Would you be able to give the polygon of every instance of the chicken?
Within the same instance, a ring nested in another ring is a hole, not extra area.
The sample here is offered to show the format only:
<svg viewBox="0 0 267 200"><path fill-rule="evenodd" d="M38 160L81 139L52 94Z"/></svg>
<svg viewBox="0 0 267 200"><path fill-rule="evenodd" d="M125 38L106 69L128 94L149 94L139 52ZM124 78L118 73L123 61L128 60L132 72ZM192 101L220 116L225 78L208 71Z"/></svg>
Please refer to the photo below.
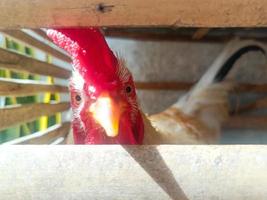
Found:
<svg viewBox="0 0 267 200"><path fill-rule="evenodd" d="M104 37L98 28L49 29L47 32L48 36L60 47L66 50L71 56L73 60L73 75L70 80L71 105L73 113L72 125L74 144L81 144L189 144L216 143L220 135L221 124L228 118L228 94L234 84L221 82L239 57L248 51L255 50L259 50L265 53L264 48L256 42L252 41L234 41L230 43L201 79L187 94L166 110L160 113L150 116L145 115L140 108L137 101L137 96L133 78L130 72L127 68L124 60L116 57L110 49L107 44Z"/></svg>

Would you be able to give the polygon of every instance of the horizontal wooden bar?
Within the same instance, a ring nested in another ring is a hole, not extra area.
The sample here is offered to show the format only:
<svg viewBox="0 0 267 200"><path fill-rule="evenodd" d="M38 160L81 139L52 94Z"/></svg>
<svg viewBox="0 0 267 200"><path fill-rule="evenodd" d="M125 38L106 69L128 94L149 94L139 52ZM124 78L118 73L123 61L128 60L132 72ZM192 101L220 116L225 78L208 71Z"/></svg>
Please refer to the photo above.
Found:
<svg viewBox="0 0 267 200"><path fill-rule="evenodd" d="M137 40L144 41L176 41L183 42L206 43L225 43L235 38L239 38L242 40L255 40L263 42L267 41L266 35L267 33L267 28L199 28L201 29L184 27L185 28L151 27L103 27L104 35L113 38L120 38ZM193 39L196 37L196 33L200 32L196 30L201 30L200 34L205 34L202 29L210 31L204 35L199 35L200 39Z"/></svg>
<svg viewBox="0 0 267 200"><path fill-rule="evenodd" d="M267 116L233 116L224 124L224 128L235 129L267 129Z"/></svg>
<svg viewBox="0 0 267 200"><path fill-rule="evenodd" d="M135 84L138 89L143 90L184 90L188 90L196 83L190 82L165 82L161 81L157 82L144 82L136 81ZM242 83L238 83L240 84L236 84L235 91L236 92L247 92L266 93L267 91L267 84L258 84Z"/></svg>
<svg viewBox="0 0 267 200"><path fill-rule="evenodd" d="M128 30L124 28L108 28L104 29L104 35L111 38L117 38L130 39L144 41L169 41L190 42L203 42L216 43L220 43L225 42L233 38L231 37L207 37L197 40L192 38L192 34L182 35L179 34L179 32L175 33L166 32L162 33L157 33L157 31L153 32L154 31L150 31L144 32L135 30L135 31Z"/></svg>
<svg viewBox="0 0 267 200"><path fill-rule="evenodd" d="M58 85L54 85L42 83L36 81L22 80L16 79L18 80L10 79L6 79L0 78L0 96L27 96L39 93L48 92L55 93L59 92L60 93L67 93L68 91L68 87Z"/></svg>
<svg viewBox="0 0 267 200"><path fill-rule="evenodd" d="M77 146L67 145L63 146L0 146L0 169L1 173L0 190L0 196L4 199L68 199L72 198L79 199L115 199L119 200L132 199L177 199L181 200L192 199L255 199L261 200L266 199L267 193L266 187L267 183L267 146L248 145L222 146L211 145L207 146L203 145L196 146L182 145L142 146L98 145Z"/></svg>
<svg viewBox="0 0 267 200"><path fill-rule="evenodd" d="M46 115L51 115L55 113L60 112L67 110L70 106L69 103L60 103L52 104L40 103L36 103L34 104L30 104L10 106L0 109L0 130L2 130L15 125L18 124L31 121L39 117Z"/></svg>
<svg viewBox="0 0 267 200"><path fill-rule="evenodd" d="M48 37L46 33L46 32L41 29L31 29L31 30L41 37L49 41L52 41L51 38Z"/></svg>
<svg viewBox="0 0 267 200"><path fill-rule="evenodd" d="M25 144L49 144L61 137L66 137L70 130L70 123L68 122L66 122L62 124L58 124L48 128L48 129L22 137L13 140L8 142L4 143L4 145Z"/></svg>
<svg viewBox="0 0 267 200"><path fill-rule="evenodd" d="M238 107L236 108L238 109L233 110L232 113L237 114L239 114L251 111L258 109L262 109L267 108L267 97L263 97L263 98L258 99L253 102L245 104L246 105L242 105Z"/></svg>
<svg viewBox="0 0 267 200"><path fill-rule="evenodd" d="M263 27L267 25L267 19L264 8L267 8L267 2L260 0L252 0L248 3L242 0L217 0L216 3L212 0L202 0L201 3L197 1L171 0L167 2L163 0L149 0L145 1L137 0L126 1L121 0L105 1L89 0L65 1L64 4L59 0L48 0L35 2L31 0L26 0L22 1L16 0L2 0L0 18L0 28L21 28L28 27L33 28L46 27L101 26L159 26L182 27Z"/></svg>
<svg viewBox="0 0 267 200"><path fill-rule="evenodd" d="M195 83L187 82L162 82L164 81L158 82L144 82L136 81L135 84L137 89L144 90L189 90L194 84Z"/></svg>
<svg viewBox="0 0 267 200"><path fill-rule="evenodd" d="M8 69L17 71L21 71L36 74L50 76L58 77L59 78L69 78L71 74L71 71L58 67L55 65L44 62L13 52L0 48L0 68Z"/></svg>
<svg viewBox="0 0 267 200"><path fill-rule="evenodd" d="M34 38L28 34L20 30L1 30L1 32L21 41L26 43L30 45L35 48L37 48L47 53L51 54L51 55L67 62L71 62L71 58L65 54L58 51L52 47Z"/></svg>

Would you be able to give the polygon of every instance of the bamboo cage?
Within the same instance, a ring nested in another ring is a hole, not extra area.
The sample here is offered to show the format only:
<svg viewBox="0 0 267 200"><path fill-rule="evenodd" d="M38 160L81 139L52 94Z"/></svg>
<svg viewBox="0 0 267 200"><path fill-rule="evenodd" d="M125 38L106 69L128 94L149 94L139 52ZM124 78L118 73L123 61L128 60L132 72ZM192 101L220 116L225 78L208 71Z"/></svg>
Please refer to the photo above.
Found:
<svg viewBox="0 0 267 200"><path fill-rule="evenodd" d="M58 103L40 103L28 104L14 105L3 107L0 111L1 120L0 123L0 130L37 119L44 115L49 116L69 109L69 102L60 102ZM0 68L15 71L53 77L67 80L70 76L71 72L68 70L50 63L31 58L14 52L3 49L0 49ZM0 83L0 96L6 96L13 97L28 96L47 92L54 93L68 93L68 86L53 84L48 84L43 81L12 79L1 78ZM46 144L51 143L58 138L66 136L70 127L70 122L64 122L48 129L29 136L25 136L25 138L19 138L19 141L25 141L22 143L32 143L33 140L35 144ZM65 54L53 48L48 44L44 43L24 32L20 30L11 30L7 31L3 30L2 33L6 35L35 47L48 53L56 58L70 63L70 58ZM16 140L11 142L16 143Z"/></svg>
<svg viewBox="0 0 267 200"><path fill-rule="evenodd" d="M5 145L1 145L0 158L1 179L0 184L0 197L4 199L266 199L267 195L267 151L266 146L251 145L247 146L238 145L234 146L215 145L205 146L178 145L140 146L122 146L118 145L108 146L7 146L11 144L66 144L66 138L70 131L70 122L68 118L34 133L8 141ZM14 39L46 53L55 59L70 65L71 59L67 54L53 45L46 36L42 28L54 27L97 26L104 27L104 32L106 36L117 38L125 38L137 40L156 40L204 42L221 42L227 40L229 36L219 37L209 35L209 31L213 28L245 27L256 28L263 28L267 26L266 2L258 0L247 1L239 0L228 1L218 0L215 4L214 0L193 1L171 0L167 2L162 0L134 1L115 0L111 1L81 0L74 1L44 0L35 1L31 0L2 0L0 7L0 32L6 36ZM59 79L66 83L71 74L71 70L54 63L44 61L6 49L0 47L0 69ZM70 107L69 101L43 102L5 106L0 108L0 131L36 120L44 116L49 116L69 111ZM21 97L39 94L68 94L68 85L41 81L4 78L0 78L0 96L11 97ZM233 115L223 126L230 128L267 128L267 116L259 116ZM195 82L149 82L139 81L135 83L139 90L164 90L187 91ZM262 94L267 93L267 85L244 83L237 86L237 91L241 93L250 92ZM266 98L264 98L239 108L240 112L267 107ZM185 35L178 35L171 30L181 27L194 28L192 33ZM160 28L169 30L165 33L144 30L144 27L153 27L149 30ZM258 38L266 43L266 37L261 37L256 30L249 38ZM30 34L24 29L30 30L35 34Z"/></svg>

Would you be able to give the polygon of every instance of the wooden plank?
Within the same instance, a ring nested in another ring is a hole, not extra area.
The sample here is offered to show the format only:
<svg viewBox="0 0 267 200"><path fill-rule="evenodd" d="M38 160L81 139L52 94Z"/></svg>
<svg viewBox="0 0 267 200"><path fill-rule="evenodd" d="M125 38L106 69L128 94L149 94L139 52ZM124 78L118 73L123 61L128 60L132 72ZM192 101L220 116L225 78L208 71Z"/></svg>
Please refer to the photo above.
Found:
<svg viewBox="0 0 267 200"><path fill-rule="evenodd" d="M142 90L179 90L189 90L194 84L195 83L189 82L146 82L136 81L135 84L136 88Z"/></svg>
<svg viewBox="0 0 267 200"><path fill-rule="evenodd" d="M215 43L220 43L225 42L233 38L231 37L233 36L216 36L218 37L212 36L206 37L201 40L193 40L192 37L192 33L180 33L178 29L174 31L173 29L169 29L169 31L165 30L167 29L161 30L159 27L159 30L149 28L146 30L143 28L135 28L133 31L132 28L114 28L108 27L110 28L105 28L103 29L105 37L130 39L144 41L172 41L193 42L197 43L196 42L200 43L204 42Z"/></svg>
<svg viewBox="0 0 267 200"><path fill-rule="evenodd" d="M59 92L64 93L68 92L68 87L57 85L51 85L43 83L34 82L34 81L17 80L11 79L6 80L0 78L0 96L23 96L28 95L45 92ZM163 90L184 91L188 90L195 84L188 82L135 82L137 89L142 90ZM244 83L242 84L238 84L234 92L243 93L247 92L262 93L267 93L267 84L250 84Z"/></svg>
<svg viewBox="0 0 267 200"><path fill-rule="evenodd" d="M191 89L194 85L196 83L190 82L144 82L139 81L135 82L137 89L144 90L175 90L173 91L187 90ZM267 91L267 84L257 84L243 83L239 83L241 84L237 84L235 88L235 92L249 92L262 93L266 93Z"/></svg>
<svg viewBox="0 0 267 200"><path fill-rule="evenodd" d="M69 78L71 74L71 71L58 67L55 65L40 61L20 54L13 52L0 48L0 68L8 69L10 70L21 71L36 74L50 76L52 76L60 78Z"/></svg>
<svg viewBox="0 0 267 200"><path fill-rule="evenodd" d="M181 28L161 27L104 27L103 29L105 36L116 38L121 38L138 40L143 41L179 41L183 42L206 43L225 43L235 38L239 38L242 40L255 40L263 42L267 41L266 35L267 33L267 28L209 28L209 33L199 40L192 39L192 35L196 32L196 28L191 28L185 27ZM202 30L207 28L199 28Z"/></svg>
<svg viewBox="0 0 267 200"><path fill-rule="evenodd" d="M41 37L49 41L52 41L51 38L48 37L46 33L46 32L41 29L30 29Z"/></svg>
<svg viewBox="0 0 267 200"><path fill-rule="evenodd" d="M39 117L46 115L51 115L55 113L60 112L67 110L70 106L69 103L58 103L54 104L36 103L37 104L32 104L18 105L10 106L0 109L0 130L2 130L15 125L22 123L31 121Z"/></svg>
<svg viewBox="0 0 267 200"><path fill-rule="evenodd" d="M51 85L34 81L25 80L21 80L7 79L0 78L0 96L27 96L39 93L48 92L55 93L59 92L60 93L67 93L68 91L68 87L57 85Z"/></svg>
<svg viewBox="0 0 267 200"><path fill-rule="evenodd" d="M1 32L21 41L26 43L30 45L35 48L37 48L52 55L53 56L58 58L67 62L71 62L71 58L65 54L58 51L52 47L32 37L28 34L22 31L18 30L2 30Z"/></svg>
<svg viewBox="0 0 267 200"><path fill-rule="evenodd" d="M262 109L267 108L267 97L263 97L263 98L258 99L253 102L245 104L246 105L242 105L238 107L234 110L233 109L232 113L237 114L239 114L255 110L260 109Z"/></svg>
<svg viewBox="0 0 267 200"><path fill-rule="evenodd" d="M48 128L48 129L29 135L4 143L4 145L25 144L47 144L51 143L61 137L67 137L65 136L69 133L70 127L70 123L68 122L66 122L62 124L58 124Z"/></svg>
<svg viewBox="0 0 267 200"><path fill-rule="evenodd" d="M133 199L145 199L149 200L160 199L177 199L181 200L192 199L219 199L223 200L234 199L253 199L262 200L266 199L267 193L266 187L267 183L267 146L247 145L224 146L208 145L193 146L189 145L136 146L104 145L96 145L74 146L70 145L60 146L0 146L0 169L1 173L0 190L0 196L4 199L64 199L114 199L118 200Z"/></svg>
<svg viewBox="0 0 267 200"><path fill-rule="evenodd" d="M266 93L267 91L267 84L263 83L264 84L255 84L245 83L241 83L236 86L236 91L239 92L251 92L262 93Z"/></svg>
<svg viewBox="0 0 267 200"><path fill-rule="evenodd" d="M0 28L22 28L26 27L31 28L47 27L99 26L149 26L192 27L265 27L267 24L267 16L263 8L267 8L267 2L260 0L253 0L249 1L237 0L205 0L200 1L192 0L187 1L181 0L169 0L167 4L165 0L146 0L148 1L135 0L127 1L127 3L123 0L105 0L101 1L95 0L88 0L66 1L63 4L61 0L38 0L40 1L26 0L22 1L16 0L2 0L0 7L1 11L0 16Z"/></svg>
<svg viewBox="0 0 267 200"><path fill-rule="evenodd" d="M267 116L233 116L224 124L224 128L235 129L266 129L267 127Z"/></svg>

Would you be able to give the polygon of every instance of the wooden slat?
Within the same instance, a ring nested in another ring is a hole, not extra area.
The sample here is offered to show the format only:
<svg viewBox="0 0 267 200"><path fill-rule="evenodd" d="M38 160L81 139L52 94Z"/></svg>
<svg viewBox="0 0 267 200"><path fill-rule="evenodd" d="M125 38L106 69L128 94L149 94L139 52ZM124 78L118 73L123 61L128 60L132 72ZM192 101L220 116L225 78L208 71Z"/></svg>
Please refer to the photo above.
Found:
<svg viewBox="0 0 267 200"><path fill-rule="evenodd" d="M121 38L137 40L144 41L172 41L193 42L203 42L216 43L220 43L225 42L233 38L231 37L206 37L201 40L193 40L191 34L182 35L178 32L174 32L170 31L173 29L170 29L169 33L168 31L160 32L154 30L148 31L138 30L140 31L134 30L134 31L126 29L127 28L105 28L104 31L104 35L108 37L115 38Z"/></svg>
<svg viewBox="0 0 267 200"><path fill-rule="evenodd" d="M51 143L57 139L61 137L65 137L69 132L70 128L70 123L68 122L66 122L62 124L58 124L48 128L48 129L26 136L13 140L9 142L4 143L4 145L23 144L47 144Z"/></svg>
<svg viewBox="0 0 267 200"><path fill-rule="evenodd" d="M257 84L241 83L243 84L238 84L236 88L236 91L239 92L251 92L262 93L266 93L267 91L267 85L266 83L262 84Z"/></svg>
<svg viewBox="0 0 267 200"><path fill-rule="evenodd" d="M155 27L105 27L103 28L105 36L116 38L121 38L138 40L145 41L180 41L184 42L205 43L207 42L212 43L224 43L234 38L238 38L246 40L248 39L252 39L263 42L266 42L266 38L267 30L266 28L244 28L210 28L208 34L200 40L196 40L192 39L192 35L194 35L196 28L191 28L185 27L187 28Z"/></svg>
<svg viewBox="0 0 267 200"><path fill-rule="evenodd" d="M232 113L237 114L239 114L255 110L260 109L262 109L267 108L267 97L263 97L263 98L258 99L253 102L245 104L246 105L242 105L238 107L236 108L238 109L233 110Z"/></svg>
<svg viewBox="0 0 267 200"><path fill-rule="evenodd" d="M74 146L70 145L60 146L0 146L1 166L0 196L4 199L74 199L114 199L118 200L133 199L175 199L179 200L194 199L204 200L209 199L220 199L224 200L235 199L253 199L262 200L266 199L267 193L266 187L267 183L267 146L247 145L224 146L208 145L193 146L189 145L135 146L107 145L96 145Z"/></svg>
<svg viewBox="0 0 267 200"><path fill-rule="evenodd" d="M65 69L58 67L55 65L44 62L13 52L0 48L0 68L2 68L19 71L42 75L52 76L60 78L69 78L71 74L71 72Z"/></svg>
<svg viewBox="0 0 267 200"><path fill-rule="evenodd" d="M32 81L8 79L8 80L1 78L0 79L0 96L27 96L39 93L48 92L55 93L59 92L60 93L64 93L68 92L68 87L57 85L52 85L41 83L36 82Z"/></svg>
<svg viewBox="0 0 267 200"><path fill-rule="evenodd" d="M20 80L10 80L0 79L0 96L23 96L37 93L46 92L61 92L63 93L68 92L68 88L64 86L56 85L50 85L42 83L35 83L30 81ZM142 90L165 90L184 91L188 90L195 84L188 82L135 82L137 89ZM267 84L251 84L243 83L236 86L235 92L245 92L266 93L267 91Z"/></svg>
<svg viewBox="0 0 267 200"><path fill-rule="evenodd" d="M267 2L260 0L252 0L248 1L240 0L208 0L202 0L201 2L194 0L187 1L181 0L169 0L167 4L165 0L133 0L125 2L124 0L101 1L95 0L64 1L64 3L60 0L46 0L40 1L26 0L22 1L16 0L2 0L0 7L1 11L0 16L0 28L19 28L24 27L37 28L41 27L92 26L147 26L196 27L263 27L267 25L267 17L264 8L267 8Z"/></svg>
<svg viewBox="0 0 267 200"><path fill-rule="evenodd" d="M51 115L55 113L60 112L67 110L70 106L69 103L46 104L44 104L46 103L38 103L34 104L30 104L14 106L11 106L0 109L0 130L2 130L11 126L22 123L31 121L39 117L46 115Z"/></svg>
<svg viewBox="0 0 267 200"><path fill-rule="evenodd" d="M137 89L144 90L187 90L191 88L194 84L195 83L187 82L144 82L136 81L135 84L137 88Z"/></svg>
<svg viewBox="0 0 267 200"><path fill-rule="evenodd" d="M190 82L142 82L138 81L134 83L136 84L137 89L144 90L179 90L188 90L196 83ZM249 92L262 93L266 93L267 91L267 84L257 84L243 83L239 83L241 84L237 84L235 88L235 92Z"/></svg>
<svg viewBox="0 0 267 200"><path fill-rule="evenodd" d="M224 124L224 128L235 129L266 129L267 127L267 116L233 116Z"/></svg>
<svg viewBox="0 0 267 200"><path fill-rule="evenodd" d="M33 33L34 32L43 38L49 41L52 41L46 34L43 30L39 29L32 29Z"/></svg>
<svg viewBox="0 0 267 200"><path fill-rule="evenodd" d="M67 62L71 62L71 58L65 54L64 54L48 45L32 37L28 34L22 31L18 30L2 30L1 32L21 41L26 43L32 46L48 53L55 57L56 57Z"/></svg>

